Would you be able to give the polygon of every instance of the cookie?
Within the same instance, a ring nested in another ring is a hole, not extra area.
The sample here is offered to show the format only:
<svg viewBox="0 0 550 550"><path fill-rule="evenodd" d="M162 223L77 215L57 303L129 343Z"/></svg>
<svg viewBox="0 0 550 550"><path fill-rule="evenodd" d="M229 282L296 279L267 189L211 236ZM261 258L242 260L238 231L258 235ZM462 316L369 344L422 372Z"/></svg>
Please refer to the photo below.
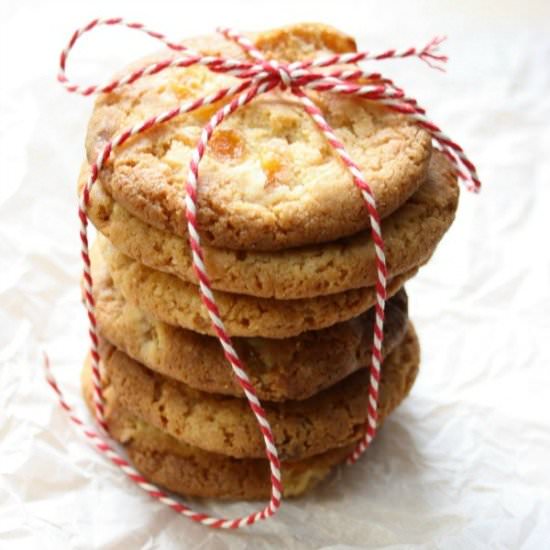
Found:
<svg viewBox="0 0 550 550"><path fill-rule="evenodd" d="M123 445L133 466L148 480L184 496L214 498L222 500L247 500L268 499L270 495L270 472L267 459L238 459L215 453L211 453L186 444L139 419L110 400L106 404L106 418L111 437ZM332 467L341 462L352 450L352 446L331 449L325 453L297 461L285 461L281 463L283 493L285 497L299 496L309 491L328 475ZM88 383L85 394L87 404L93 415L93 404L91 387Z"/></svg>
<svg viewBox="0 0 550 550"><path fill-rule="evenodd" d="M293 338L278 340L267 338L235 338L233 342L260 398L274 401L304 399L334 384L358 369L369 365L372 341L373 309L359 317L319 331L307 332ZM101 333L105 338L134 359L155 371L180 381L196 389L213 393L242 396L242 391L235 379L217 339L156 321L128 302L114 286L105 269L95 277L94 288L97 320ZM386 305L384 353L390 353L401 340L407 328L407 296L402 289Z"/></svg>
<svg viewBox="0 0 550 550"><path fill-rule="evenodd" d="M120 406L139 418L184 442L210 452L223 454L237 458L264 458L264 448L261 433L246 400L197 391L181 383L149 370L104 341L101 352L105 375L105 391L113 394ZM362 369L334 386L306 400L278 403L264 402L264 408L272 428L276 444L282 460L296 460L316 455L337 447L347 446L362 436L367 416L369 370ZM409 391L416 376L419 364L419 345L413 328L411 324L403 341L386 359L383 365L378 413L381 420L400 403Z"/></svg>
<svg viewBox="0 0 550 550"><path fill-rule="evenodd" d="M212 287L218 290L267 298L284 299L308 298L376 284L374 251L369 231L334 242L274 252L238 251L204 246L204 257ZM459 189L452 165L441 153L434 152L426 181L405 204L383 221L382 226L388 270L391 277L422 264L429 259L438 243L453 221L457 206ZM146 224L112 199L99 181L93 189L89 214L95 226L121 251L132 258L154 269L173 274L188 282L197 283L192 264L188 240ZM87 166L81 172L80 189L85 181L89 170Z"/></svg>
<svg viewBox="0 0 550 550"><path fill-rule="evenodd" d="M353 234L368 227L369 221L360 193L353 183L350 173L296 97L288 91L274 90L257 98L228 117L215 132L200 165L198 221L201 235L206 243L223 248L246 250L274 250L333 240ZM101 175L103 185L115 200L135 216L155 227L180 236L187 236L185 217L185 187L191 155L204 125L223 102L219 103L178 117L131 139L117 151ZM306 92L319 107L372 188L380 215L385 217L398 208L425 180L431 152L431 140L428 134L403 115L392 112L371 101L336 94ZM98 97L89 125L86 144L88 162L92 162L109 139L132 126L166 110L236 83L236 77L212 72L201 65L187 68L170 68ZM323 25L298 25L254 35L253 40L271 58L299 60L334 52L356 51L353 40L334 29ZM243 58L245 53L220 37L205 37L198 40L183 42L208 54ZM141 66L152 61L182 55L173 51L165 51L135 64Z"/></svg>
<svg viewBox="0 0 550 550"><path fill-rule="evenodd" d="M215 297L226 328L232 336L251 337L286 338L292 337L307 331L322 329L358 316L373 306L376 300L376 287L368 287L315 298L296 300L278 300L252 297L215 291ZM169 274L153 270L121 253L99 234L91 253L93 279L98 279L107 268L115 286L127 300L155 319L203 334L215 335L207 310L201 301L198 287ZM396 276L387 283L388 296L394 295L417 270Z"/></svg>

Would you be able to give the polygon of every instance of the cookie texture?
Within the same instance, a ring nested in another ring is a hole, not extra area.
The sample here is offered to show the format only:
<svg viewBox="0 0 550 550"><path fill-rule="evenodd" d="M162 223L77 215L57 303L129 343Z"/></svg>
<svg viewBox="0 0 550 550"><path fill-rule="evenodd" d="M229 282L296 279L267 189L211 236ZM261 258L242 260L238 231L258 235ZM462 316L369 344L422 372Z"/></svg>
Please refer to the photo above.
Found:
<svg viewBox="0 0 550 550"><path fill-rule="evenodd" d="M232 336L251 337L288 338L308 331L322 329L358 316L373 306L376 299L375 287L368 287L331 295L299 300L279 300L259 298L215 291L215 297L225 326ZM106 239L99 235L91 253L93 279L99 279L101 271L107 269L116 287L127 301L135 305L155 319L203 334L214 335L207 309L201 301L198 287L174 276L151 269L116 250ZM390 297L402 287L407 279L416 274L415 270L397 276L388 281L387 292Z"/></svg>
<svg viewBox="0 0 550 550"><path fill-rule="evenodd" d="M204 257L212 287L223 291L268 298L283 299L309 298L373 285L377 282L374 252L369 231L364 231L350 237L333 242L273 252L251 251L237 251L204 246ZM425 263L453 221L458 203L459 187L451 164L440 152L434 152L430 165L427 181L395 212L385 219L382 224L388 272L392 277ZM187 239L148 225L112 199L99 181L93 188L89 214L95 226L124 254L154 269L173 274L185 281L198 284L192 267L190 246ZM90 169L86 164L81 173L79 184L81 189Z"/></svg>
<svg viewBox="0 0 550 550"><path fill-rule="evenodd" d="M307 332L295 337L281 340L266 338L234 338L233 343L260 398L274 401L305 399L336 383L354 371L369 365L373 334L373 309L358 317L323 330ZM151 369L202 391L242 397L243 393L234 377L217 339L155 320L127 301L114 286L106 269L94 279L94 292L97 320L101 333L105 338L134 359ZM385 322L384 354L391 352L404 336L407 326L407 297L403 289L386 303Z"/></svg>
<svg viewBox="0 0 550 550"><path fill-rule="evenodd" d="M257 98L228 117L216 130L200 165L198 223L204 242L223 248L271 250L333 240L356 233L369 225L361 196L348 171L296 97L287 91L274 90ZM220 102L180 116L131 139L117 151L101 175L101 181L113 198L135 216L149 224L180 236L188 235L185 220L185 187L191 153L206 122L222 106ZM385 217L398 208L425 180L431 152L431 142L428 134L403 115L394 113L371 101L327 93L308 92L372 187L381 216ZM137 123L174 107L236 83L236 78L197 67L171 68L98 97L89 125L86 144L88 162L92 162L109 139ZM251 36L269 59L296 60L355 50L354 40L326 25L300 24ZM206 54L242 58L246 55L233 44L219 37L205 37L183 43ZM134 67L180 55L173 51L165 51L138 62Z"/></svg>
<svg viewBox="0 0 550 550"><path fill-rule="evenodd" d="M197 391L184 384L158 374L146 368L104 341L101 351L105 374L105 387L122 407L137 417L188 444L208 451L240 458L264 458L263 440L255 419L246 401L242 399ZM278 403L264 402L264 408L272 428L276 444L282 460L294 460L309 457L337 447L347 446L361 437L367 417L368 369L362 369L336 385L306 400ZM413 328L411 324L403 341L384 361L381 382L378 414L382 421L408 393L417 374L419 363L419 345Z"/></svg>
<svg viewBox="0 0 550 550"><path fill-rule="evenodd" d="M106 404L106 419L111 437L123 445L134 467L149 480L170 490L185 496L213 498L224 500L253 500L270 498L270 474L268 462L264 459L238 459L215 453L211 453L186 444L139 419L118 405L109 392ZM299 496L309 491L327 476L332 468L346 457L352 450L352 446L331 449L325 453L297 461L285 461L281 464L284 497ZM92 386L85 379L84 390L87 405L93 415Z"/></svg>

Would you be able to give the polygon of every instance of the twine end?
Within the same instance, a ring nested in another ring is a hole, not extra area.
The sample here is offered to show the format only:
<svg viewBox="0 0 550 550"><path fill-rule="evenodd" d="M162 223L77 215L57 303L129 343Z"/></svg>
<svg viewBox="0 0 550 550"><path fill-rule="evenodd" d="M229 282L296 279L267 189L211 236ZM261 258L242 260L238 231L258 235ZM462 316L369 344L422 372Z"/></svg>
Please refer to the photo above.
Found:
<svg viewBox="0 0 550 550"><path fill-rule="evenodd" d="M443 36L437 36L432 39L420 53L419 58L426 63L430 68L445 72L444 64L449 60L448 56L443 54L438 53L440 44L447 40L447 36L441 35Z"/></svg>

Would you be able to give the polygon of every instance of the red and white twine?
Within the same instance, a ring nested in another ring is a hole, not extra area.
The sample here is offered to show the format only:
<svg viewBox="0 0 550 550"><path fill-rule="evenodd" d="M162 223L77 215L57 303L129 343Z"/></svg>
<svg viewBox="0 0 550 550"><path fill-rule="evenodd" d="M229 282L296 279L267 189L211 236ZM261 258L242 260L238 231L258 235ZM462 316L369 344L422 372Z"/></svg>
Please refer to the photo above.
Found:
<svg viewBox="0 0 550 550"><path fill-rule="evenodd" d="M79 206L81 253L83 261L84 295L89 321L90 349L94 403L97 422L104 431L109 432L105 418L100 367L99 345L87 233L90 192L102 169L116 150L131 137L197 108L223 100L229 101L215 113L203 129L190 161L186 190L186 216L194 270L198 280L201 298L208 311L213 328L261 430L271 473L271 499L262 510L237 519L216 518L192 510L143 478L109 443L105 436L85 424L66 401L52 373L47 357L45 363L47 380L70 419L98 451L103 454L149 495L182 515L207 526L221 528L238 528L275 515L281 503L282 491L280 464L272 430L267 417L221 318L204 263L197 218L197 191L199 183L199 166L213 132L231 114L260 95L276 88L286 89L297 97L353 177L353 182L360 190L366 207L376 258L377 276L374 332L370 370L367 423L364 436L348 459L349 464L355 462L374 438L377 426L378 391L381 369L387 270L379 216L372 190L317 106L306 94L306 90L355 96L379 103L391 110L401 113L429 132L439 147L453 163L460 177L466 180L469 188L478 191L480 184L475 168L460 146L449 138L426 117L425 111L390 80L377 73L372 73L356 68L329 72L318 70L330 66L394 58L417 57L437 69L447 58L436 52L441 39L435 39L422 48L411 48L401 51L389 50L380 54L372 54L366 51L331 55L311 60L286 63L269 60L245 37L230 29L218 29L220 33L240 46L251 60L233 59L203 55L169 40L163 35L136 23L127 22L121 18L95 19L74 33L61 55L58 79L68 91L86 96L98 93L106 93L172 67L206 66L211 71L232 75L238 79L236 84L195 100L178 105L120 133L105 145L91 166L91 173L82 193ZM113 26L119 25L142 32L162 42L179 55L143 67L104 85L80 86L69 81L66 76L67 59L73 47L82 35L101 25Z"/></svg>

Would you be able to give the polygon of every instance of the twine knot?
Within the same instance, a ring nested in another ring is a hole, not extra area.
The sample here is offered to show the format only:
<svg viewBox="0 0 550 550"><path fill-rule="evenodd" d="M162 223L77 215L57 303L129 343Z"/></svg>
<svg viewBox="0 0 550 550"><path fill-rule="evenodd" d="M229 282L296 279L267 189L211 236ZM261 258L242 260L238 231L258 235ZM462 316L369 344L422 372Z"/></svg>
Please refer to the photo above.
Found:
<svg viewBox="0 0 550 550"><path fill-rule="evenodd" d="M281 89L291 88L294 80L287 64L279 62L274 60L269 60L271 61L264 62L263 66L265 70L279 79Z"/></svg>

